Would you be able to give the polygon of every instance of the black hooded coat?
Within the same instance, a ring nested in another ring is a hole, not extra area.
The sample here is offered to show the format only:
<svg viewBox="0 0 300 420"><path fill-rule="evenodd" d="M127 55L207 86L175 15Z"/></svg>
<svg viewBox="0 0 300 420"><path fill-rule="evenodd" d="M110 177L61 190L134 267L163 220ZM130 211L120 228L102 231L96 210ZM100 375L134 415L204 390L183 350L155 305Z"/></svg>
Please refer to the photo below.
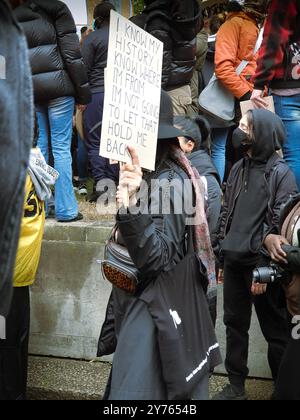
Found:
<svg viewBox="0 0 300 420"><path fill-rule="evenodd" d="M224 205L219 224L218 242L224 256L233 261L240 261L251 264L259 256L265 236L270 233L279 233L279 222L281 206L287 201L289 197L297 192L296 182L293 174L284 160L280 158L277 152L282 146L286 136L283 124L279 117L266 110L253 110L253 116L254 136L255 140L252 150L252 157L248 156L241 160L233 167L228 180Z"/></svg>

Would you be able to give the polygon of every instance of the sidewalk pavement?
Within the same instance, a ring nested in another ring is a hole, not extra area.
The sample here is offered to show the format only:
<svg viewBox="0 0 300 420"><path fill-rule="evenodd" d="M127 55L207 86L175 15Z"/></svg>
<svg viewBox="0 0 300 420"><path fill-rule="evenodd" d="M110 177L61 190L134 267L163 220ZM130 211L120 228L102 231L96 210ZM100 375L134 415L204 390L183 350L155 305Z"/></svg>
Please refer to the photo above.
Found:
<svg viewBox="0 0 300 420"><path fill-rule="evenodd" d="M29 361L28 398L32 400L101 400L103 395L110 370L110 364L97 361L90 362L73 360L30 356ZM273 390L273 385L271 381L250 379L247 383L247 392L249 400L269 400ZM227 377L216 375L212 377L210 387L211 397L220 391L227 382Z"/></svg>

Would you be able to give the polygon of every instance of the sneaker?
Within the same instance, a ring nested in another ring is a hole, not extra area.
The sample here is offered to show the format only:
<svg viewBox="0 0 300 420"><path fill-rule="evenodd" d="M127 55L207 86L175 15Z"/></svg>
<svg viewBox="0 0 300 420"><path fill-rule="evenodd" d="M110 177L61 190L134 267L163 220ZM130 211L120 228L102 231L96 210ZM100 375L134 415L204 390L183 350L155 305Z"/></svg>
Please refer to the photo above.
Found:
<svg viewBox="0 0 300 420"><path fill-rule="evenodd" d="M78 180L74 178L73 177L73 182L72 180L73 185L73 189L75 192L78 191L80 184L79 180Z"/></svg>
<svg viewBox="0 0 300 420"><path fill-rule="evenodd" d="M87 187L85 183L81 183L79 186L77 191L79 195L86 196L88 192L87 189Z"/></svg>
<svg viewBox="0 0 300 420"><path fill-rule="evenodd" d="M82 220L83 220L83 215L80 213L78 213L78 214L75 218L67 220L56 220L60 223L67 223L76 222Z"/></svg>
<svg viewBox="0 0 300 420"><path fill-rule="evenodd" d="M222 391L213 398L213 400L219 400L223 401L227 400L246 401L247 399L244 387L239 387L229 384L225 386L225 387Z"/></svg>

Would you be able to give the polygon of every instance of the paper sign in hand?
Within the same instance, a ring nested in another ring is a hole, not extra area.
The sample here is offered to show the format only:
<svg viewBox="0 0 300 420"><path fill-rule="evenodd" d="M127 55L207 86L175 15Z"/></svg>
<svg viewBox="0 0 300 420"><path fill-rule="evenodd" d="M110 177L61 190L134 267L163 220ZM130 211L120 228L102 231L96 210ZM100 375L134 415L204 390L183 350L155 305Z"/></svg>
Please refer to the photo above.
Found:
<svg viewBox="0 0 300 420"><path fill-rule="evenodd" d="M128 163L131 159L126 147L131 146L135 148L139 156L141 167L153 171L155 167L160 105L162 65L163 59L163 43L112 10L110 22L109 49L108 54L107 69L105 73L105 87L104 110L102 124L100 155L111 160Z"/></svg>
<svg viewBox="0 0 300 420"><path fill-rule="evenodd" d="M254 104L252 100L247 100L249 101L244 101L240 103L241 112L243 117L249 110L257 109ZM274 100L272 96L268 96L263 98L264 100L267 104L267 109L272 112L275 113L275 111Z"/></svg>

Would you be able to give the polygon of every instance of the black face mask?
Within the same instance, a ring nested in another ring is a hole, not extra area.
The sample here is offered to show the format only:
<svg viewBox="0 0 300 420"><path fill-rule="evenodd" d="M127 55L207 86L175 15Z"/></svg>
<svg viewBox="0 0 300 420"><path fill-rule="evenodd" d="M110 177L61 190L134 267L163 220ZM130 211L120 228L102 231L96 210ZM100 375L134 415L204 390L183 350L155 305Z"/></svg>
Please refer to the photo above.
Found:
<svg viewBox="0 0 300 420"><path fill-rule="evenodd" d="M246 146L247 150L248 149L252 147L252 143L251 139L249 135L239 128L238 128L233 131L232 141L233 145L235 148L239 148L241 146Z"/></svg>

